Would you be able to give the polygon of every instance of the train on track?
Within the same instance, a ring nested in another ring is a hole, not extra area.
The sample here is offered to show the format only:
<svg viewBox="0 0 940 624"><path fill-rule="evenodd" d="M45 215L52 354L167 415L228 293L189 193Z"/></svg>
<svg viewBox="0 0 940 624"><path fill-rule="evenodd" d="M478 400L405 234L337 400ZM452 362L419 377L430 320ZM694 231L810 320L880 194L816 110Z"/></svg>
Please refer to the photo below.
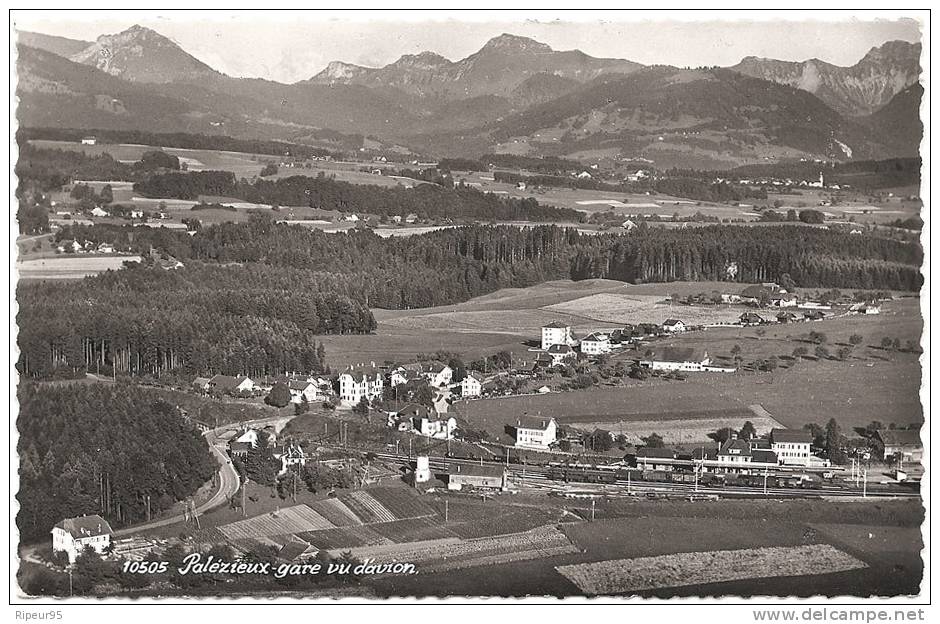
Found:
<svg viewBox="0 0 940 624"><path fill-rule="evenodd" d="M702 473L698 475L690 471L677 471L640 470L621 467L608 467L579 464L550 464L545 473L547 479L568 483L574 482L612 484L629 480L664 483L678 483L693 484L697 482L704 487L744 487L773 489L782 488L819 489L823 486L819 479L800 474L773 475L753 474L730 474Z"/></svg>

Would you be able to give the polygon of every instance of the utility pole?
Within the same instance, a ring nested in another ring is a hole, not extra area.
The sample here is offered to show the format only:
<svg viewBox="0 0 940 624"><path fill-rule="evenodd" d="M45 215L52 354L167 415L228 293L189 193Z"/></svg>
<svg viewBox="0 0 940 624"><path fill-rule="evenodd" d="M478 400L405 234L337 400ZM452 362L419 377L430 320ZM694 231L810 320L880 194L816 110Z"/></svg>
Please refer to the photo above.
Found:
<svg viewBox="0 0 940 624"><path fill-rule="evenodd" d="M591 504L591 517L592 523L595 519L595 506L596 502L592 497Z"/></svg>
<svg viewBox="0 0 940 624"><path fill-rule="evenodd" d="M864 473L863 480L863 498L867 498L867 468Z"/></svg>
<svg viewBox="0 0 940 624"><path fill-rule="evenodd" d="M767 495L768 491L767 492L768 471L767 467L765 467L763 483L763 491L764 495Z"/></svg>
<svg viewBox="0 0 940 624"><path fill-rule="evenodd" d="M447 523L449 518L449 502L446 498L445 501L445 512L444 516L445 523Z"/></svg>
<svg viewBox="0 0 940 624"><path fill-rule="evenodd" d="M631 475L632 473L629 469L627 472L627 493L630 494L631 492Z"/></svg>

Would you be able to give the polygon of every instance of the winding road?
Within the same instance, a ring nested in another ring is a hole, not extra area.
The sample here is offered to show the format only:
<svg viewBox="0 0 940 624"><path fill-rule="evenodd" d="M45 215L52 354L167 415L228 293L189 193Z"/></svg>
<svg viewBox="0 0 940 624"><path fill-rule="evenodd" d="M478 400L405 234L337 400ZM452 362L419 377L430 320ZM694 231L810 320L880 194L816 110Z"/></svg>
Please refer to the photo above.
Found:
<svg viewBox="0 0 940 624"><path fill-rule="evenodd" d="M218 473L219 487L210 499L197 507L197 513L201 514L227 502L238 490L240 485L240 479L225 451L226 443L217 439L218 434L233 427L233 425L227 425L216 429L208 431L204 435L212 452L220 464ZM181 522L185 520L184 513L166 518L127 527L114 531L114 536L119 537Z"/></svg>

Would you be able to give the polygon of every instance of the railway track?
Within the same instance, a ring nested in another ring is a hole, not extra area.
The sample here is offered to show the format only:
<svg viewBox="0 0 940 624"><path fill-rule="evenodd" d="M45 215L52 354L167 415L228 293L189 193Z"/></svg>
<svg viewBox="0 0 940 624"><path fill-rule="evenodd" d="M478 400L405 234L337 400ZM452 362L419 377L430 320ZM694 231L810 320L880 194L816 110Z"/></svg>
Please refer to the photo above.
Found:
<svg viewBox="0 0 940 624"><path fill-rule="evenodd" d="M809 497L862 498L919 498L919 492L870 488L866 491L861 488L828 485L812 489L777 487L717 486L688 483L682 483L619 479L611 483L601 484L576 481L567 482L550 479L548 475L549 466L526 466L508 463L507 467L511 480L518 485L541 487L563 490L567 487L575 487L582 491L594 489L600 494L635 494L658 493L691 495L697 494L767 498L804 498ZM479 465L481 461L456 458L429 457L429 467L434 471L444 471L452 465ZM415 458L393 453L377 453L377 458L398 463L410 464ZM484 462L484 465L492 465L498 462Z"/></svg>

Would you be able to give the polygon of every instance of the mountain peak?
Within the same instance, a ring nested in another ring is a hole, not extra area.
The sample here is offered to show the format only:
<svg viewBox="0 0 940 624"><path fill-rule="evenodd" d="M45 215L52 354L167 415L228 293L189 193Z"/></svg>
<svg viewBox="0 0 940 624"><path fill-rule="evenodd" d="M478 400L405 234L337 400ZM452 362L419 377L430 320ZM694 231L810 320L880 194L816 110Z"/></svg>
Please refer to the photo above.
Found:
<svg viewBox="0 0 940 624"><path fill-rule="evenodd" d="M427 67L425 68L437 67L451 64L451 61L436 53L429 51L424 51L414 55L410 54L405 54L391 65L396 66Z"/></svg>
<svg viewBox="0 0 940 624"><path fill-rule="evenodd" d="M500 35L489 40L480 51L518 52L537 53L545 53L552 52L552 48L547 45L530 38L506 33Z"/></svg>
<svg viewBox="0 0 940 624"><path fill-rule="evenodd" d="M367 68L357 65L340 61L331 61L322 71L312 78L313 82L328 83L338 82L341 83L346 83L367 71Z"/></svg>
<svg viewBox="0 0 940 624"><path fill-rule="evenodd" d="M186 52L170 39L151 29L136 24L116 34L103 35L85 49L70 57L73 62L90 65L115 76L140 82L165 83L184 80L202 79L219 74Z"/></svg>
<svg viewBox="0 0 940 624"><path fill-rule="evenodd" d="M912 43L901 40L894 40L886 42L880 46L872 47L859 63L869 62L898 61L903 59L907 60L918 61L921 51L921 45L918 43Z"/></svg>

